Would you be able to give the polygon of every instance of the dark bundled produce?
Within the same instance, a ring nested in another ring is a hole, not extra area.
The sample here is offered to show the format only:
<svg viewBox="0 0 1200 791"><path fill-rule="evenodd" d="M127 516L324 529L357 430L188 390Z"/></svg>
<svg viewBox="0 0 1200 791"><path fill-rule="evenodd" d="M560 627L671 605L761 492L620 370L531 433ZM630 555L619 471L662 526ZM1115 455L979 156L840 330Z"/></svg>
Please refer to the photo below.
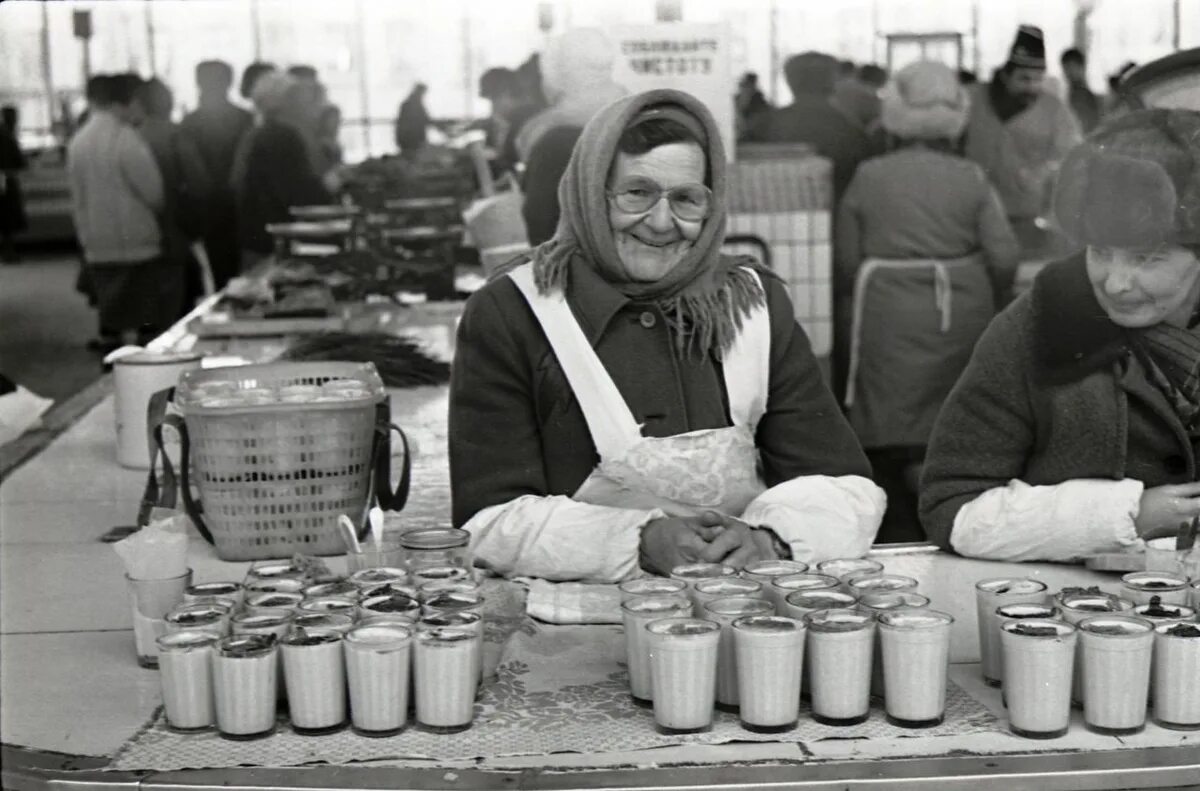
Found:
<svg viewBox="0 0 1200 791"><path fill-rule="evenodd" d="M425 354L417 344L406 338L380 333L363 334L340 332L329 332L306 336L294 341L279 359L295 361L344 361L373 363L387 386L397 388L442 384L449 381L450 365L434 359Z"/></svg>

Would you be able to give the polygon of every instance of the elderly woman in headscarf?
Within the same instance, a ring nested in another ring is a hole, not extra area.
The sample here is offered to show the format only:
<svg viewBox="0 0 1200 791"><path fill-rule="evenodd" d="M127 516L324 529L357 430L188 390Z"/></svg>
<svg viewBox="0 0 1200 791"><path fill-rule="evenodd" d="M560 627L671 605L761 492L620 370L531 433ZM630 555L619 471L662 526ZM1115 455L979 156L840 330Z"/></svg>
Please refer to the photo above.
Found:
<svg viewBox="0 0 1200 791"><path fill-rule="evenodd" d="M239 231L242 249L251 257L268 255L272 250L272 240L264 228L270 223L290 221L289 207L329 203L333 198L315 168L313 155L302 131L307 121L306 87L290 76L273 71L260 77L253 88L254 104L264 118L249 143L244 172L237 190L239 201Z"/></svg>
<svg viewBox="0 0 1200 791"><path fill-rule="evenodd" d="M558 191L563 210L556 235L470 297L460 324L451 387L449 439L454 522L470 531L476 559L497 573L560 580L615 581L645 570L663 574L684 561L723 561L737 567L755 558L791 557L806 561L866 553L885 507L882 493L869 479L870 467L832 397L781 283L720 251L726 224L726 161L717 126L707 108L687 93L660 89L617 101L588 122Z"/></svg>
<svg viewBox="0 0 1200 791"><path fill-rule="evenodd" d="M1072 560L1089 554L1133 549L1150 538L1175 535L1181 525L1200 515L1200 486L1196 460L1200 433L1200 112L1156 109L1139 111L1105 122L1064 160L1053 203L1058 223L1086 251L1043 268L1031 288L992 322L944 407L933 432L922 481L921 512L929 537L963 555L1008 560Z"/></svg>
<svg viewBox="0 0 1200 791"><path fill-rule="evenodd" d="M949 68L936 62L917 62L901 70L883 91L881 122L890 139L890 152L861 164L842 199L836 225L835 265L836 293L845 295L837 315L844 317L840 332L851 339L845 401L850 421L872 462L877 481L888 491L889 510L881 530L881 540L907 541L924 539L917 517L917 485L920 461L940 407L968 361L975 343L994 314L995 292L1011 282L1019 249L997 194L981 168L958 154L958 141L967 121L968 95Z"/></svg>

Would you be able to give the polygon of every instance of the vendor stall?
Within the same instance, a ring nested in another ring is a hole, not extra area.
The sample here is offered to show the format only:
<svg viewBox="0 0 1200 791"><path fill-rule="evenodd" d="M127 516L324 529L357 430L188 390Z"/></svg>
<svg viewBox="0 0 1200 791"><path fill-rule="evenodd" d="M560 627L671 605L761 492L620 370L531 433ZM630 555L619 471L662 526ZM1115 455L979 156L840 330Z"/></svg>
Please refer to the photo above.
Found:
<svg viewBox="0 0 1200 791"><path fill-rule="evenodd" d="M608 585L585 590L485 579L485 677L471 729L442 736L413 727L387 738L368 738L347 730L323 736L299 736L283 719L272 737L246 742L224 740L215 733L178 734L165 727L158 671L138 667L121 561L100 536L134 518L145 473L118 466L114 455L112 398L106 397L39 455L5 480L0 498L2 541L3 786L9 788L77 786L329 788L336 787L443 788L786 788L911 787L1135 788L1188 786L1200 779L1200 736L1151 724L1133 736L1103 736L1086 730L1077 711L1065 737L1038 742L1011 735L1000 694L981 680L973 587L979 578L1030 575L1051 587L1098 585L1116 592L1120 577L1071 566L997 564L948 556L924 546L886 547L871 553L891 573L914 577L933 606L954 616L945 722L931 729L911 730L889 724L877 699L865 724L850 726L818 725L803 708L796 729L779 734L751 733L734 716L720 711L708 733L666 736L656 731L652 714L629 698L620 625L546 622L580 620L573 612L612 612L618 593ZM387 530L449 525L445 386L436 386L391 391L392 417L408 431L414 450L412 493L403 511L388 515ZM157 345L258 359L273 355L280 339L199 339L180 325ZM188 545L188 561L196 581L242 579L255 561L224 562L195 534ZM418 337L446 339L447 317L415 308L403 319ZM345 557L324 558L334 572L344 571Z"/></svg>

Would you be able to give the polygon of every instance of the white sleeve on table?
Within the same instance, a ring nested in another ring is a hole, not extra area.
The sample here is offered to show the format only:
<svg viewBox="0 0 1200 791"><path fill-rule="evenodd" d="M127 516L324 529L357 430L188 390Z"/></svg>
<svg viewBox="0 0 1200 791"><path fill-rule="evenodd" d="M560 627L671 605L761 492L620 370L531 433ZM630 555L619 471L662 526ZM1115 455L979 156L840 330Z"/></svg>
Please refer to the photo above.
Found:
<svg viewBox="0 0 1200 791"><path fill-rule="evenodd" d="M1014 479L1007 486L990 489L962 507L956 515L949 542L963 556L1009 561L1071 561L1088 554L1123 551L1140 542L1134 524L1144 483L1130 479L1120 480L1076 479L1053 485L1033 486Z"/></svg>
<svg viewBox="0 0 1200 791"><path fill-rule="evenodd" d="M790 547L793 558L810 564L827 559L864 556L873 542L884 513L887 498L882 489L865 477L850 475L837 477L817 475L799 477L774 486L753 500L740 518L751 525L769 527Z"/></svg>
<svg viewBox="0 0 1200 791"><path fill-rule="evenodd" d="M652 520L666 516L660 509L636 510L587 504L564 496L542 496L528 495L479 511L463 526L471 535L471 546L475 559L504 577L527 576L560 581L617 582L639 571L640 530Z"/></svg>

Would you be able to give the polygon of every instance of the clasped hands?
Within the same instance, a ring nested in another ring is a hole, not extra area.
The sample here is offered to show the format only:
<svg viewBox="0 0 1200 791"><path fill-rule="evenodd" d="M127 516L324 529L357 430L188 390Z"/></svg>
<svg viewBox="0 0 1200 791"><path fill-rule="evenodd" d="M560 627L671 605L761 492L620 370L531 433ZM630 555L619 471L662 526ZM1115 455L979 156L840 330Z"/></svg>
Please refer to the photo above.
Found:
<svg viewBox="0 0 1200 791"><path fill-rule="evenodd" d="M753 527L738 519L713 511L706 511L694 516L672 516L653 520L641 531L640 564L644 570L665 576L676 566L691 563L723 563L738 569L754 561L780 558L773 535L768 529Z"/></svg>

